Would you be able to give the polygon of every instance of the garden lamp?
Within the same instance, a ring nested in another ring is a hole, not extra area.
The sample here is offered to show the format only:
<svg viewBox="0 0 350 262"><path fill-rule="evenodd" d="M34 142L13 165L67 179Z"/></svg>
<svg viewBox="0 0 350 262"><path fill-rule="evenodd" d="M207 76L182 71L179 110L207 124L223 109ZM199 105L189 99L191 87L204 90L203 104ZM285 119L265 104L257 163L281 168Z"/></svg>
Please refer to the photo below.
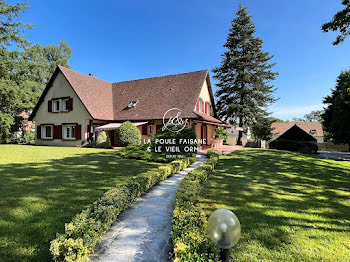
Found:
<svg viewBox="0 0 350 262"><path fill-rule="evenodd" d="M235 214L229 210L225 209L218 209L211 214L208 220L208 230L209 236L212 240L220 249L220 257L221 261L226 262L230 261L229 254L229 249L237 243L240 237L241 230L241 226L239 220Z"/></svg>

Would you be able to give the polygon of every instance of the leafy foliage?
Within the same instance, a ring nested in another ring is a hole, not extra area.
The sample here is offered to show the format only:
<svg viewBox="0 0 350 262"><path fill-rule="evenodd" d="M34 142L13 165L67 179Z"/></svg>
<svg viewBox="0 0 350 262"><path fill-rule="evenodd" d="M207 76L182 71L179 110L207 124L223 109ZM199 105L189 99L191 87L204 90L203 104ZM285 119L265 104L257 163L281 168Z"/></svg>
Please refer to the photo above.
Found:
<svg viewBox="0 0 350 262"><path fill-rule="evenodd" d="M120 127L116 129L116 134L117 140L118 145L123 147L130 146L137 146L141 144L141 135L140 130L129 121L125 121Z"/></svg>
<svg viewBox="0 0 350 262"><path fill-rule="evenodd" d="M207 180L209 175L213 172L215 166L219 158L214 152L209 153L210 159L208 160L198 168L190 172L180 183L175 199L175 207L173 213L171 234L174 245L174 261L217 261L218 248L209 239L206 232L207 220L205 214L198 205L199 195L203 186Z"/></svg>
<svg viewBox="0 0 350 262"><path fill-rule="evenodd" d="M100 132L97 138L96 143L96 147L99 148L111 148L111 144L110 139L107 135L105 131L101 131L103 132Z"/></svg>
<svg viewBox="0 0 350 262"><path fill-rule="evenodd" d="M116 220L118 215L129 206L140 196L149 190L153 186L176 172L185 168L196 160L193 157L187 159L174 161L170 164L164 165L155 170L140 175L135 178L131 179L124 185L118 186L108 191L91 205L73 218L71 222L66 224L64 234L57 234L57 237L51 243L50 249L55 261L88 261L88 254L91 253L96 245L100 240L102 236L108 229L112 223Z"/></svg>
<svg viewBox="0 0 350 262"><path fill-rule="evenodd" d="M223 127L216 127L215 130L215 138L218 138L223 139L227 141L229 133L228 135L228 133L227 129Z"/></svg>
<svg viewBox="0 0 350 262"><path fill-rule="evenodd" d="M19 119L18 115L24 111L28 112L33 109L49 78L53 73L58 64L68 67L68 61L72 54L72 50L64 41L60 41L59 45L41 46L39 44L31 45L25 38L23 34L26 29L30 29L33 25L21 23L20 19L22 12L28 9L28 3L18 3L14 5L7 4L4 0L0 0L0 58L0 115L1 123L0 142L9 142L11 137L11 133L20 127L23 119ZM14 49L18 47L21 49Z"/></svg>
<svg viewBox="0 0 350 262"><path fill-rule="evenodd" d="M350 35L350 18L349 20L350 14L350 0L343 0L341 4L345 6L344 9L336 13L333 18L330 22L326 23L322 26L322 30L325 32L334 31L340 31L340 35L338 35L336 39L333 43L333 45L338 45L343 42L348 35Z"/></svg>
<svg viewBox="0 0 350 262"><path fill-rule="evenodd" d="M213 77L218 80L216 96L218 99L217 104L218 116L227 121L238 122L239 127L245 127L249 126L259 117L268 116L267 106L277 100L273 96L274 88L271 82L275 79L278 74L270 70L275 65L269 62L273 56L270 56L268 52L262 51L263 40L254 36L256 28L245 7L244 9L240 3L239 9L232 23L232 27L229 31L227 42L223 45L227 50L222 56L222 60L221 65L213 70L215 74Z"/></svg>
<svg viewBox="0 0 350 262"><path fill-rule="evenodd" d="M341 143L350 144L350 123L349 119L350 111L350 70L340 73L337 81L336 86L331 95L324 98L323 103L327 105L324 113L322 116L324 120L324 126L326 131L329 132L334 142L339 144Z"/></svg>
<svg viewBox="0 0 350 262"><path fill-rule="evenodd" d="M269 118L261 117L259 117L256 122L252 125L252 132L254 136L256 139L269 140L272 138L272 129L271 125L274 121Z"/></svg>

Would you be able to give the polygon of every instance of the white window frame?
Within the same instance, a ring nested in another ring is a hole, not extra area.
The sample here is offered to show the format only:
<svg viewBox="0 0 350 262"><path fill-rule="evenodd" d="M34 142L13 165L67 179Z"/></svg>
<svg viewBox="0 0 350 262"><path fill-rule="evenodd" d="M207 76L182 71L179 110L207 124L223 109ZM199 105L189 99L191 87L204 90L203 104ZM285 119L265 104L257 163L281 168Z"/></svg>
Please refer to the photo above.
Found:
<svg viewBox="0 0 350 262"><path fill-rule="evenodd" d="M62 135L63 139L68 140L76 140L76 124L68 124L66 125L62 125L63 129L62 127L62 133L63 133ZM69 131L69 136L67 136L67 130L69 130L68 133ZM74 127L74 129L73 129L72 127ZM74 132L72 131L74 130Z"/></svg>
<svg viewBox="0 0 350 262"><path fill-rule="evenodd" d="M62 102L62 111L64 112L68 112L68 100L70 99L63 99Z"/></svg>
<svg viewBox="0 0 350 262"><path fill-rule="evenodd" d="M52 108L53 106L52 111L53 112L60 112L61 106L60 100L58 99L54 100L53 99ZM57 101L58 103L58 107L59 107L57 110L56 105Z"/></svg>
<svg viewBox="0 0 350 262"><path fill-rule="evenodd" d="M53 125L41 125L41 138L44 139L53 139ZM46 136L46 128L49 127L51 128L51 132L50 136Z"/></svg>

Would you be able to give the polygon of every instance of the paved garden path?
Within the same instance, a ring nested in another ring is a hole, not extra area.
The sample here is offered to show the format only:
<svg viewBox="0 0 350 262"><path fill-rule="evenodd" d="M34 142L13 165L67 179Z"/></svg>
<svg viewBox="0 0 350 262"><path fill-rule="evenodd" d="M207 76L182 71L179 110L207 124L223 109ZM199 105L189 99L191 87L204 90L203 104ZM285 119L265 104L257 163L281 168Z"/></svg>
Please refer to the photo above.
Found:
<svg viewBox="0 0 350 262"><path fill-rule="evenodd" d="M178 172L166 180L153 187L148 193L141 197L130 207L123 212L103 237L102 240L95 253L90 256L91 261L116 261L120 262L127 261L145 261L149 262L156 261L169 261L169 253L172 249L171 236L170 237L172 212L174 207L173 202L180 180L186 176L190 171L198 167L206 160L206 156L197 156L197 160L194 164L187 168Z"/></svg>

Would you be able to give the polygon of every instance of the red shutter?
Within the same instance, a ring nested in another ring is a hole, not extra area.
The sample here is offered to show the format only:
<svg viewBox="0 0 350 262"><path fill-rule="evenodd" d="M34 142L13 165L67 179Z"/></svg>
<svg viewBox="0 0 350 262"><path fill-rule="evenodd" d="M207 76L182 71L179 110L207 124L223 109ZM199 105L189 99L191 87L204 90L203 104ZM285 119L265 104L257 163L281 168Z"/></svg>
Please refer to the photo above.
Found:
<svg viewBox="0 0 350 262"><path fill-rule="evenodd" d="M76 140L81 140L81 125L76 125Z"/></svg>
<svg viewBox="0 0 350 262"><path fill-rule="evenodd" d="M48 112L52 112L52 102L50 99L48 102Z"/></svg>
<svg viewBox="0 0 350 262"><path fill-rule="evenodd" d="M209 103L205 102L205 114L209 113L208 112L208 104Z"/></svg>
<svg viewBox="0 0 350 262"><path fill-rule="evenodd" d="M147 125L142 125L142 135L147 135Z"/></svg>
<svg viewBox="0 0 350 262"><path fill-rule="evenodd" d="M55 125L53 128L53 139L62 139L62 125Z"/></svg>
<svg viewBox="0 0 350 262"><path fill-rule="evenodd" d="M73 109L73 99L71 98L69 98L67 102L67 107L68 111L72 111Z"/></svg>
<svg viewBox="0 0 350 262"><path fill-rule="evenodd" d="M200 102L198 98L196 106L196 111L199 111L199 102Z"/></svg>
<svg viewBox="0 0 350 262"><path fill-rule="evenodd" d="M37 134L37 138L40 139L41 139L41 126L40 125L36 127Z"/></svg>
<svg viewBox="0 0 350 262"><path fill-rule="evenodd" d="M158 130L162 128L162 125L156 125L156 132L157 134Z"/></svg>
<svg viewBox="0 0 350 262"><path fill-rule="evenodd" d="M210 104L209 105L209 115L212 115L212 108Z"/></svg>

